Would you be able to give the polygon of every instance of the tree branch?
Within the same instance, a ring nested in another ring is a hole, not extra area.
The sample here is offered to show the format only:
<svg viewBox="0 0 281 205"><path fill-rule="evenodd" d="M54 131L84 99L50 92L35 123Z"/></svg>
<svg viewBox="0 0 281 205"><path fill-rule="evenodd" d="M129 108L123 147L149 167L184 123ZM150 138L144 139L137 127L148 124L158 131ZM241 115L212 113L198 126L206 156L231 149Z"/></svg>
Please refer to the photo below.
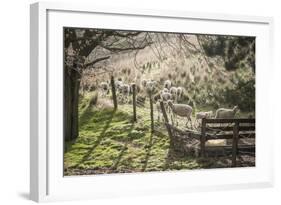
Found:
<svg viewBox="0 0 281 205"><path fill-rule="evenodd" d="M134 46L121 48L119 47L111 47L104 45L100 45L101 47L109 51L114 52L118 52L132 50L138 50L143 49L153 43L149 43L141 46Z"/></svg>
<svg viewBox="0 0 281 205"><path fill-rule="evenodd" d="M106 60L110 58L110 56L108 56L104 57L98 58L94 60L91 62L84 64L84 66L85 68L92 65L101 61Z"/></svg>

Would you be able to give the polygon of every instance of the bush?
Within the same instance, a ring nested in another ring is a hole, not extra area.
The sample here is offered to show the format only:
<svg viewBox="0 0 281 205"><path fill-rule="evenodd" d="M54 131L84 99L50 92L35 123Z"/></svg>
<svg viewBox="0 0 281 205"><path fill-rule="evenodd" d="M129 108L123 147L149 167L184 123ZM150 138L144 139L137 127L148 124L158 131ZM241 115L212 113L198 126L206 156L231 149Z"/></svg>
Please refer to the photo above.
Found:
<svg viewBox="0 0 281 205"><path fill-rule="evenodd" d="M236 86L232 88L228 88L226 89L224 94L225 102L229 104L235 105L239 105L238 106L241 111L251 111L249 112L255 111L255 80L253 79L249 81L240 80Z"/></svg>

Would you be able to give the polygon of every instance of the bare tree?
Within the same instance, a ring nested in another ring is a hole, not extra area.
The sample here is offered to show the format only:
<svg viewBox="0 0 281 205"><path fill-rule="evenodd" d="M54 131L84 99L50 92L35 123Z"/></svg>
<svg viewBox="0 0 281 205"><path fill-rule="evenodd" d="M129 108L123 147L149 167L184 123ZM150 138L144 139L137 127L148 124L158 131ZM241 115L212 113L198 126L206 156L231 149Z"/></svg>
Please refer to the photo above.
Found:
<svg viewBox="0 0 281 205"><path fill-rule="evenodd" d="M113 53L129 52L142 49L153 43L146 40L147 36L145 32L125 31L121 31L97 29L64 28L64 33L64 131L65 129L64 136L66 140L72 140L77 138L78 134L78 106L80 82L84 71L89 68L94 68L98 63L103 62L109 59Z"/></svg>

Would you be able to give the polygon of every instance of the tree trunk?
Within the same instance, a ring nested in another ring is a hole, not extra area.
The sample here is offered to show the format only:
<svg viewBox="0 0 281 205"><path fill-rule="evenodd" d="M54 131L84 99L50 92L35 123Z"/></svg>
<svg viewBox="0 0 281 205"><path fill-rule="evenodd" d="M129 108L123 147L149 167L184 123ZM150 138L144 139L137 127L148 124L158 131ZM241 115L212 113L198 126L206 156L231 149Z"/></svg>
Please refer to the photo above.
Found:
<svg viewBox="0 0 281 205"><path fill-rule="evenodd" d="M65 116L64 123L64 137L66 141L68 141L73 140L77 138L79 133L78 124L78 109L79 97L80 79L80 75L76 71L72 69L68 73L68 68L65 69L64 78L64 118Z"/></svg>

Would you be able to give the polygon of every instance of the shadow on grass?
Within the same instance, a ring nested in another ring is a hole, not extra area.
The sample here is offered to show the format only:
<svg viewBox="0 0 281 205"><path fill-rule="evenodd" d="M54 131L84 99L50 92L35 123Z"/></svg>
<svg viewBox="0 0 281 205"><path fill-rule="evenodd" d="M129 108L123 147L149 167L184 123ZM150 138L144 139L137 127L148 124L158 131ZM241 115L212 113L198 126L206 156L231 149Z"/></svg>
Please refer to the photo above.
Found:
<svg viewBox="0 0 281 205"><path fill-rule="evenodd" d="M109 116L106 116L107 121L106 119L105 125L102 130L102 131L93 145L89 150L83 157L81 161L80 161L74 166L73 167L73 168L77 168L86 161L88 160L91 154L95 149L101 142L105 135L108 129L109 128L112 121L116 112L117 111L113 110L112 111ZM103 120L102 118L101 120Z"/></svg>
<svg viewBox="0 0 281 205"><path fill-rule="evenodd" d="M144 171L145 171L148 163L149 158L151 151L152 145L153 133L151 133L149 137L149 141L147 145L146 146L148 147L146 153L145 157L144 164L141 170Z"/></svg>
<svg viewBox="0 0 281 205"><path fill-rule="evenodd" d="M129 127L127 138L125 144L124 144L122 149L115 161L114 161L112 166L111 169L111 170L115 170L117 169L120 162L123 156L125 151L127 150L127 146L130 140L129 135L130 137L130 132L131 134L134 128L134 124L131 124L130 129Z"/></svg>

